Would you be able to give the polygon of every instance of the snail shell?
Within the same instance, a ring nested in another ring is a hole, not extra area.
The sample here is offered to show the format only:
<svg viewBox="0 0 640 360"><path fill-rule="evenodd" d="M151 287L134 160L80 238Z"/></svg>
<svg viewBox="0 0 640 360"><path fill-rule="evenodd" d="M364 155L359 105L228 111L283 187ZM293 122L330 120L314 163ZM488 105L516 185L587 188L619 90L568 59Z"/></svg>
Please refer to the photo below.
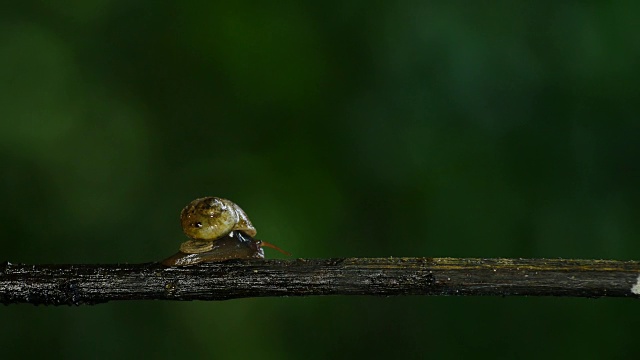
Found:
<svg viewBox="0 0 640 360"><path fill-rule="evenodd" d="M202 253L213 249L213 241L217 240L226 236L233 231L241 231L251 237L255 236L257 232L253 225L244 211L236 204L226 199L214 197L207 197L194 200L190 203L182 210L180 218L182 227L185 234L192 239L182 244L179 251L186 253Z"/></svg>

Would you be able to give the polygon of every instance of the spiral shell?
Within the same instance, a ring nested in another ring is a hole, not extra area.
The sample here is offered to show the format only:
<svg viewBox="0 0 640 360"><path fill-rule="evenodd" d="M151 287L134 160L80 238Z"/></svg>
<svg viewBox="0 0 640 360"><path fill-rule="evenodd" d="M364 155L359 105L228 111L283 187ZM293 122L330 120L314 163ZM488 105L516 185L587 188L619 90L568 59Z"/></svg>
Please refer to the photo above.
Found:
<svg viewBox="0 0 640 360"><path fill-rule="evenodd" d="M182 244L180 250L186 253L198 253L208 251L213 248L212 242L226 236L233 231L242 231L251 237L255 236L257 232L253 225L244 211L236 204L226 199L214 197L206 197L194 200L190 203L182 210L180 218L182 227L185 234L192 239Z"/></svg>

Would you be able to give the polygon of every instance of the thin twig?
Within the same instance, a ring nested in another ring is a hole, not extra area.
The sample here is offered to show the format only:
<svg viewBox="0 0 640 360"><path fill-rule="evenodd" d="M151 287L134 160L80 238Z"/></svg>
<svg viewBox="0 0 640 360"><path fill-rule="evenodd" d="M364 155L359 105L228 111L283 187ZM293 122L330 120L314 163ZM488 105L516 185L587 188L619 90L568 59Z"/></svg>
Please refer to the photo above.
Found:
<svg viewBox="0 0 640 360"><path fill-rule="evenodd" d="M618 297L640 298L640 261L541 259L408 258L342 258L336 259L259 260L235 260L184 267L165 267L157 263L136 264L80 265L31 265L3 263L0 267L0 302L5 304L22 303L60 305L96 304L114 300L223 300L238 298L274 296L349 295L452 295Z"/></svg>

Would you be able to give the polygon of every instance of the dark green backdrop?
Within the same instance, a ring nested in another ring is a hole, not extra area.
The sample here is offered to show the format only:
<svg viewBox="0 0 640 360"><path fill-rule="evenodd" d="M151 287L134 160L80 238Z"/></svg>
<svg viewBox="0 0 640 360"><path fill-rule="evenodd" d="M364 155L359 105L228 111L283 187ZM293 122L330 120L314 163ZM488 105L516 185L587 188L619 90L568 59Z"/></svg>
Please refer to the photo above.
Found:
<svg viewBox="0 0 640 360"><path fill-rule="evenodd" d="M95 1L16 1L0 10L0 260L29 263L102 263L155 261L174 253L184 238L177 219L181 208L194 198L207 195L227 197L244 207L263 238L301 257L392 256L640 258L640 122L638 108L640 73L640 36L638 30L639 2L533 2L317 1L232 1L228 2L99 0ZM640 303L628 299L369 297L257 298L222 302L122 302L82 308L18 306L0 307L0 357L128 358L307 359L347 358L546 358L632 358L637 355ZM269 249L268 257L282 257Z"/></svg>

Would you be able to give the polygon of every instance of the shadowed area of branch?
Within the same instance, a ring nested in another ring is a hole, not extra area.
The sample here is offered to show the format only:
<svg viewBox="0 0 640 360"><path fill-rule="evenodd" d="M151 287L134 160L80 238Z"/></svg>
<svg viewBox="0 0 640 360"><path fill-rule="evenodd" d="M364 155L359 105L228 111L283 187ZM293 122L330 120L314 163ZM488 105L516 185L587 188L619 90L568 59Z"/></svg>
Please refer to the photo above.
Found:
<svg viewBox="0 0 640 360"><path fill-rule="evenodd" d="M0 267L0 302L5 304L22 303L57 305L71 305L94 304L117 300L224 300L238 298L275 296L348 295L454 295L612 297L640 298L640 262L605 260L429 258L341 258L335 259L260 260L234 260L183 267L166 267L156 263L134 264L36 265L3 263Z"/></svg>

